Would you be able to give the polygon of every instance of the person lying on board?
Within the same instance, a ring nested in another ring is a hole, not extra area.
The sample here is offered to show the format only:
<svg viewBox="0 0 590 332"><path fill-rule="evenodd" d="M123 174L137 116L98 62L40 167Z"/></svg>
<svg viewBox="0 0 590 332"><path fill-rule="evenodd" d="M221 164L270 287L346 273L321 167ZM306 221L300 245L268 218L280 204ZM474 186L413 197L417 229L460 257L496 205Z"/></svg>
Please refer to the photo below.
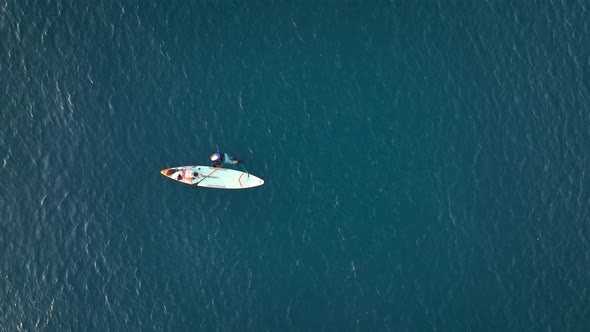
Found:
<svg viewBox="0 0 590 332"><path fill-rule="evenodd" d="M221 167L222 164L226 164L233 165L240 163L244 163L243 162L242 160L238 160L234 157L230 157L227 153L219 152L221 153L215 153L210 156L210 159L213 164L213 167Z"/></svg>
<svg viewBox="0 0 590 332"><path fill-rule="evenodd" d="M188 168L180 171L177 176L176 180L180 181L184 179L188 179L189 180L194 179L198 179L202 177L203 175L197 172L193 172L192 169Z"/></svg>

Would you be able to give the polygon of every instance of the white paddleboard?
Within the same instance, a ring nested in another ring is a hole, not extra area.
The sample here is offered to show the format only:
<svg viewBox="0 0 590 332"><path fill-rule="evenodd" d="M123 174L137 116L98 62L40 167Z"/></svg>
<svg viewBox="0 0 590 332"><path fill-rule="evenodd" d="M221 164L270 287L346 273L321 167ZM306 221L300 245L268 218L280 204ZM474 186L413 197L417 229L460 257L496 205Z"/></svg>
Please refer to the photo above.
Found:
<svg viewBox="0 0 590 332"><path fill-rule="evenodd" d="M161 174L173 180L193 186L222 189L246 189L260 186L264 184L264 180L258 177L248 173L232 169L220 167L202 166L182 166L169 168L162 170Z"/></svg>

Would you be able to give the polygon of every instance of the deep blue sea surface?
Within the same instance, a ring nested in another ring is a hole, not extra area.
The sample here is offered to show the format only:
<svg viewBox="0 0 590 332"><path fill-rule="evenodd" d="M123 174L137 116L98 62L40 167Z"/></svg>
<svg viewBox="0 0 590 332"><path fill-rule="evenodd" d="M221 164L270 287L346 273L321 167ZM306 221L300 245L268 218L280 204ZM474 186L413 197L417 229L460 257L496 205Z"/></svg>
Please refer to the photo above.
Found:
<svg viewBox="0 0 590 332"><path fill-rule="evenodd" d="M471 1L166 1L0 0L0 331L590 331L590 3L581 0ZM248 170L266 180L264 187L238 191L192 188L159 175L161 168L185 165L207 165L210 153L220 150L243 159Z"/></svg>

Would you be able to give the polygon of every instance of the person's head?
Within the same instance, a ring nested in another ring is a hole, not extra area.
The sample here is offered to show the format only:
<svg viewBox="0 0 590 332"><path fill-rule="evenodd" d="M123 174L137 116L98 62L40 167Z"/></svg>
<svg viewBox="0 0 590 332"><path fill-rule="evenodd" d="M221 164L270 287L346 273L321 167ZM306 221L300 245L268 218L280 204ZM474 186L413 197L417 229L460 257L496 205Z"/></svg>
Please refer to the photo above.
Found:
<svg viewBox="0 0 590 332"><path fill-rule="evenodd" d="M219 153L215 153L210 156L210 160L213 162L216 162L220 160L221 156Z"/></svg>

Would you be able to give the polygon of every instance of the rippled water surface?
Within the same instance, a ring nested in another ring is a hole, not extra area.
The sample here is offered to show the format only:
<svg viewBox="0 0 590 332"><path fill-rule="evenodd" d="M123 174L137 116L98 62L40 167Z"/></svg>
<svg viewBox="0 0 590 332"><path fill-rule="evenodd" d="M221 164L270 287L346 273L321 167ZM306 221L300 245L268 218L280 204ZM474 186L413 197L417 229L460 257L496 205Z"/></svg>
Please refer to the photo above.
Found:
<svg viewBox="0 0 590 332"><path fill-rule="evenodd" d="M0 0L0 331L106 331L110 330L229 331L407 331L587 331L589 325L589 149L590 6L583 1L349 1L339 2L153 1ZM160 176L160 168L207 163L210 153L220 150L239 156L250 171L266 180L264 187L239 192L188 187Z"/></svg>

